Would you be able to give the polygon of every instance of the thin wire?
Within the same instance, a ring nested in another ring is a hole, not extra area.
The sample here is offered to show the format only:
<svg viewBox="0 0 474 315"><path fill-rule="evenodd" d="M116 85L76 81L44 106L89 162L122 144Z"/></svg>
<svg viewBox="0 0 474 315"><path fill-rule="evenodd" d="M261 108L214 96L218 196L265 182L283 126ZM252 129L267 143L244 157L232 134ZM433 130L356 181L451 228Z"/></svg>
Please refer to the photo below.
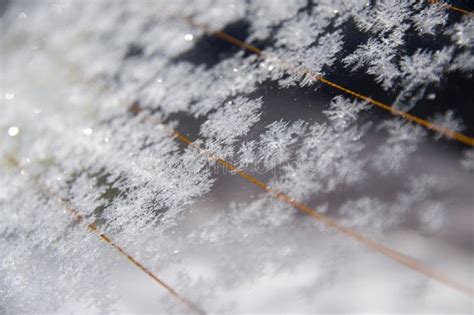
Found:
<svg viewBox="0 0 474 315"><path fill-rule="evenodd" d="M179 141L195 149L200 153L219 164L268 193L273 197L295 208L301 212L306 214L339 233L397 262L402 265L411 269L431 279L443 284L469 296L474 298L474 288L450 278L447 274L440 272L409 256L369 238L357 231L348 227L342 225L332 218L302 203L282 192L274 189L264 182L258 179L221 158L211 151L204 149L195 143L190 139L170 126L163 123L157 118L150 115L152 114L147 114L142 117L143 120L147 120L167 131ZM128 110L136 115L144 110L135 102Z"/></svg>
<svg viewBox="0 0 474 315"><path fill-rule="evenodd" d="M123 249L123 247L114 242L107 234L100 231L94 223L91 223L86 226L89 231L99 237L103 241L114 248L120 255L124 256L127 260L149 276L159 285L180 302L197 314L204 315L207 314L194 304L180 294L168 284L162 280L130 254ZM5 157L8 162L16 168L23 171L22 174L26 175L36 186L41 192L49 198L56 201L68 211L69 211L77 223L82 223L85 219L83 215L68 202L60 197L53 191L35 177L30 176L20 167L19 162L12 154L7 154Z"/></svg>
<svg viewBox="0 0 474 315"><path fill-rule="evenodd" d="M441 4L441 7L449 10L456 11L456 12L470 16L474 16L474 12L466 10L456 6L448 4L438 0L423 0L426 2L430 4Z"/></svg>
<svg viewBox="0 0 474 315"><path fill-rule="evenodd" d="M185 20L192 25L200 28L207 33L223 40L231 44L256 55L262 58L270 58L280 64L285 69L302 75L306 75L333 88L374 105L395 115L434 131L449 138L456 140L461 143L474 147L474 138L461 133L431 122L427 120L403 111L397 109L387 104L357 92L353 90L338 84L318 74L316 74L307 68L298 67L287 61L275 55L265 52L258 48L248 43L238 39L224 32L220 31L215 32L211 31L207 25L198 23L189 17L178 17Z"/></svg>
<svg viewBox="0 0 474 315"><path fill-rule="evenodd" d="M217 163L225 167L256 186L269 193L275 198L310 216L336 231L401 264L417 272L470 296L474 296L474 289L451 278L446 275L427 266L411 257L368 238L357 231L341 225L335 220L299 202L282 192L273 189L265 183L218 157L213 153L200 147L187 137L170 127L158 122L160 126L165 127L178 140L196 149L201 153L205 153ZM400 116L466 144L474 147L474 139L465 135L458 133L402 111L394 109L390 106L337 84L319 75L313 75L314 79L353 96L371 103L396 115ZM171 294L194 311L200 314L204 314L204 312L182 297L173 289L153 274L145 267L116 244L106 235L97 231L96 225L90 224L87 229L96 234L136 266L146 273ZM232 44L255 54L260 57L271 55L251 45L221 31L211 33L206 25L199 25L187 17L188 22L203 29L207 32ZM289 69L305 74L312 74L310 70L298 68L278 58L282 65ZM79 222L83 218L73 207L65 206ZM128 109L134 113L138 113L142 110L136 102Z"/></svg>

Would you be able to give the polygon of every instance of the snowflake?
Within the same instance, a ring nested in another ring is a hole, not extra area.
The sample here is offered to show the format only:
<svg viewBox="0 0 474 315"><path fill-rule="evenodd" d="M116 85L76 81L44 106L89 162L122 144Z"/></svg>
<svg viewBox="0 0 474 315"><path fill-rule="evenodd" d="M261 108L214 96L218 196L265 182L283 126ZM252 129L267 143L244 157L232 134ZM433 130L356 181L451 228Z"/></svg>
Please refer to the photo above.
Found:
<svg viewBox="0 0 474 315"><path fill-rule="evenodd" d="M423 9L412 17L412 19L415 24L416 29L422 34L426 34L435 35L439 29L446 25L448 15L442 6L442 4L432 4Z"/></svg>
<svg viewBox="0 0 474 315"><path fill-rule="evenodd" d="M421 141L426 132L419 127L404 122L398 119L394 119L383 123L378 126L378 130L386 130L390 136L385 143L377 150L372 159L372 163L376 170L385 175L401 172L407 161L409 156L417 150L418 145Z"/></svg>
<svg viewBox="0 0 474 315"><path fill-rule="evenodd" d="M357 101L351 101L341 96L337 96L331 100L330 109L323 111L328 117L335 129L339 130L345 128L357 120L360 111L367 110L367 104L364 104Z"/></svg>

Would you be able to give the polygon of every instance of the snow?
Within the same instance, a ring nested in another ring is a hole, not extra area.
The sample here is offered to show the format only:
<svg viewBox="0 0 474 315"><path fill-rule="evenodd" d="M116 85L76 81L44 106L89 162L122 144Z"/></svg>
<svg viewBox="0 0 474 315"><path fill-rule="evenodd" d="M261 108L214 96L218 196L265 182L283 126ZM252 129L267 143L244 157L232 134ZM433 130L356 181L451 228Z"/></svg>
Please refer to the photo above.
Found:
<svg viewBox="0 0 474 315"><path fill-rule="evenodd" d="M321 75L372 97L381 94L398 109L408 111L422 108L425 96L433 102L427 120L457 132L472 132L471 119L458 110L472 104L444 104L446 98L426 96L425 91L439 95L458 81L469 82L474 65L472 19L435 4L399 0L365 1L183 1L58 1L13 1L0 18L2 63L0 133L0 313L181 313L190 311L86 227L93 225L180 294L210 313L249 312L470 312L473 303L464 295L373 252L293 207L291 202L302 203L375 240L409 254L459 280L472 279L472 213L473 151L417 124L395 117L320 82ZM234 35L264 50L261 57L212 37L212 33L236 24L241 25ZM257 187L259 180L266 183L271 191L285 193L290 203ZM360 82L369 81L374 91L357 90ZM232 171L215 161L224 161L239 168ZM70 207L82 215L81 223L70 214Z"/></svg>

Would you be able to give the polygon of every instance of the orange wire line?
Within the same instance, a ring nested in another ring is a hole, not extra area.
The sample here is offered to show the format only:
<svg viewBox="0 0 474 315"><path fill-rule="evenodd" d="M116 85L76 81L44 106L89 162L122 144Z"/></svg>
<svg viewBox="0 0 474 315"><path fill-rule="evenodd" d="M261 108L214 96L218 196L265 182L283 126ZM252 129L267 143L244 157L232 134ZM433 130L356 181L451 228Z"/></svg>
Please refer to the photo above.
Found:
<svg viewBox="0 0 474 315"><path fill-rule="evenodd" d="M423 0L426 2L430 4L441 4L442 7L447 9L449 10L456 11L456 12L470 16L474 16L474 12L466 10L456 6L441 2L442 1L436 0Z"/></svg>
<svg viewBox="0 0 474 315"><path fill-rule="evenodd" d="M201 24L196 22L189 17L185 18L185 20L192 25L200 28L210 34L244 50L248 51L255 54L260 57L270 57L274 60L278 61L280 65L285 69L291 71L301 74L310 76L315 80L323 83L331 87L357 98L372 104L395 115L434 131L449 138L456 140L466 145L474 147L474 138L433 123L427 120L403 111L397 109L387 104L357 92L353 90L338 84L318 74L313 73L310 69L295 66L281 58L265 52L258 48L221 31L212 32L207 25Z"/></svg>
<svg viewBox="0 0 474 315"><path fill-rule="evenodd" d="M158 284L162 287L171 295L194 312L202 315L206 314L204 311L182 296L168 284L162 280L131 255L124 250L121 246L116 243L105 233L100 232L95 224L91 223L86 226L89 231L93 233L106 243L114 248L118 253L126 258L130 262L154 280ZM55 200L68 211L70 212L76 222L80 223L84 220L84 216L68 202L61 198L47 186L39 181L36 177L27 176L45 196L53 200ZM18 160L11 154L7 154L6 159L12 165L21 170Z"/></svg>
<svg viewBox="0 0 474 315"><path fill-rule="evenodd" d="M367 237L355 230L342 225L332 218L298 201L286 194L272 188L264 182L259 180L253 176L220 158L213 152L202 148L187 137L173 128L163 123L157 118L147 114L141 119L150 121L166 130L179 141L197 150L200 154L204 154L210 159L223 166L232 172L265 191L271 194L274 198L283 202L312 217L326 226L347 237L352 239L365 246L431 279L448 286L460 292L468 295L474 298L474 288L452 279L447 275L430 267L415 259ZM136 101L128 110L136 115L143 110Z"/></svg>
<svg viewBox="0 0 474 315"><path fill-rule="evenodd" d="M366 101L378 107L390 112L395 115L400 116L408 120L435 131L441 134L465 144L470 146L474 146L474 138L438 125L414 115L394 108L393 107L371 98L344 87L333 82L321 76L317 76L316 79L334 88L344 92L362 100Z"/></svg>
<svg viewBox="0 0 474 315"><path fill-rule="evenodd" d="M187 137L170 127L158 122L162 126L166 128L179 141L196 149L200 152L205 153L217 163L237 174L245 180L270 193L275 198L314 218L328 227L403 265L417 272L470 296L474 296L474 289L453 279L442 273L427 266L413 258L382 244L368 238L359 232L339 224L337 221L299 202L282 192L273 189L265 183L233 165L218 157L213 153L203 149ZM434 124L426 120L402 111L395 109L389 105L381 102L342 86L327 79L320 75L314 74L308 69L300 69L281 59L277 58L287 68L305 74L311 75L314 79L355 97L361 99L390 112L451 138L468 145L474 146L474 138L462 134ZM200 315L206 313L178 294L175 290L160 279L108 237L105 233L100 233L94 223L87 226L89 231L93 232L155 281L181 302ZM199 27L215 36L236 46L255 54L260 57L271 55L247 43L221 31L211 33L206 25L199 24L189 18L184 18L191 24ZM83 217L78 211L69 205L64 200L55 198L73 215L76 221L81 222ZM445 5L445 8L471 15L473 13L451 5ZM142 110L136 102L128 110L136 114ZM54 193L46 187L47 196L55 197ZM437 3L437 0L425 0L430 3ZM16 163L18 168L18 161L13 158Z"/></svg>

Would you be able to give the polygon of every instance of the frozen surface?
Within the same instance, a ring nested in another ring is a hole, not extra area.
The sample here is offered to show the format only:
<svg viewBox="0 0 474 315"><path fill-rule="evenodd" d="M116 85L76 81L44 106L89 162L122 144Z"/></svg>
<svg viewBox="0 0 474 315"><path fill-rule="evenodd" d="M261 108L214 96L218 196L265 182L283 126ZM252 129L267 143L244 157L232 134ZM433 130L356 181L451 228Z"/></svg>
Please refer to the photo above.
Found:
<svg viewBox="0 0 474 315"><path fill-rule="evenodd" d="M180 313L190 311L85 227L92 223L187 299L209 313L249 312L374 313L473 313L473 299L373 251L318 222L208 158L210 152L294 199L377 241L405 253L473 288L474 284L474 153L473 148L394 115L316 80L320 76L469 137L474 137L474 17L423 1L384 0L294 1L24 1L1 1L0 154L0 313ZM246 41L266 52L261 56L246 52L211 34L219 30ZM191 139L196 146L188 146L170 133L170 126ZM75 221L59 198L81 213L84 222ZM453 4L472 10L472 4L460 1Z"/></svg>

